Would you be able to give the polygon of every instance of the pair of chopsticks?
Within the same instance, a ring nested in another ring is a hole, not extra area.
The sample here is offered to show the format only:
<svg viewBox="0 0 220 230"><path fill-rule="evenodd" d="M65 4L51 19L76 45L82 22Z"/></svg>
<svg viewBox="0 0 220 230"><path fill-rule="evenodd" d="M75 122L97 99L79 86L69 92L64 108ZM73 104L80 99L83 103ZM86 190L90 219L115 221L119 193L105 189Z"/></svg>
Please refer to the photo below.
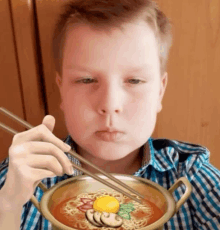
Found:
<svg viewBox="0 0 220 230"><path fill-rule="evenodd" d="M128 189L131 192L135 194L139 197L144 199L144 196L139 193L110 174L107 173L90 162L76 153L75 151L71 150L68 153L70 154L76 158L80 161L81 161L95 169L107 177L120 185L124 188ZM81 171L98 181L119 192L132 199L141 204L142 204L141 200L140 200L121 189L114 185L106 181L98 176L79 166L73 163L72 162L72 166L77 169ZM29 129L34 128L32 125L20 118L14 114L10 112L6 109L2 107L0 107L0 112L1 112L5 114L9 117L13 119L25 127ZM0 122L0 127L4 129L6 131L14 135L18 133L18 132L8 126L7 126Z"/></svg>

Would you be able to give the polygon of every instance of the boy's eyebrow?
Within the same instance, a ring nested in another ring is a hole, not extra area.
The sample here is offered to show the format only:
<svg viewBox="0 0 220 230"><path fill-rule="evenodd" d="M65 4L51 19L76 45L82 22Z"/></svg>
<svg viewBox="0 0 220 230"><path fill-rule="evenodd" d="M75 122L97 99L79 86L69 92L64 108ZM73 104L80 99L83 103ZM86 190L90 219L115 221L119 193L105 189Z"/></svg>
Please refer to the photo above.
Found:
<svg viewBox="0 0 220 230"><path fill-rule="evenodd" d="M86 67L78 65L69 65L68 64L67 69L75 69L87 71L94 72L98 72L98 71L91 69L88 67ZM153 69L152 68L149 64L145 64L145 65L137 67L133 67L126 70L129 71L133 71L131 72L140 71L146 68L149 70L149 69Z"/></svg>

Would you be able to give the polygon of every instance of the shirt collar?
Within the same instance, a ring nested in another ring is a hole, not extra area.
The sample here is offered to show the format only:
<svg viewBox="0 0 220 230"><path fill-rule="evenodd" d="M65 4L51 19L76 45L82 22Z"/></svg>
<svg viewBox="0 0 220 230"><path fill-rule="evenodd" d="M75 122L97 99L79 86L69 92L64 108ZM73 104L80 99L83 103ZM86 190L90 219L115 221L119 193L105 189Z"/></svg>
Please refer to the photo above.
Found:
<svg viewBox="0 0 220 230"><path fill-rule="evenodd" d="M177 170L178 162L177 155L173 149L169 147L165 149L161 149L160 151L157 151L154 147L153 143L154 139L150 137L147 142L143 145L141 149L143 158L142 163L142 167L136 172L138 175L143 174L146 169L150 166L151 166L158 171L163 172L170 170L174 168ZM149 160L147 159L150 158Z"/></svg>

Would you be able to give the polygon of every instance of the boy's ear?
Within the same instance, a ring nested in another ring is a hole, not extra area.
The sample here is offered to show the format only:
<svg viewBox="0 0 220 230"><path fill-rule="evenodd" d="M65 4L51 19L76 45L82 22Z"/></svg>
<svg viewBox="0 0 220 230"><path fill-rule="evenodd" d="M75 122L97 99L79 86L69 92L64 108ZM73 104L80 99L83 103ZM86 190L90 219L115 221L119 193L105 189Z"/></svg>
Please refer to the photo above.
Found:
<svg viewBox="0 0 220 230"><path fill-rule="evenodd" d="M166 71L160 81L160 92L158 104L158 108L157 112L159 113L162 109L162 101L166 88L168 80L168 74Z"/></svg>
<svg viewBox="0 0 220 230"><path fill-rule="evenodd" d="M56 83L58 86L60 88L62 84L62 79L58 73L56 71Z"/></svg>
<svg viewBox="0 0 220 230"><path fill-rule="evenodd" d="M56 71L56 83L59 89L60 94L61 98L61 100L60 109L63 110L62 93L61 95L61 93L62 79L58 73Z"/></svg>

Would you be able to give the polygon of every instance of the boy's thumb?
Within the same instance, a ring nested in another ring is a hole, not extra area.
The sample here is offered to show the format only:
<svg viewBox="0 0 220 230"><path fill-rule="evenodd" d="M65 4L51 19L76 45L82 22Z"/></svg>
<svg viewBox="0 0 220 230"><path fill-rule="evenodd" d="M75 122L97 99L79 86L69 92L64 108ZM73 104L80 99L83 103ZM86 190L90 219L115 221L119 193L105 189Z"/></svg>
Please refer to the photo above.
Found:
<svg viewBox="0 0 220 230"><path fill-rule="evenodd" d="M46 115L43 120L42 123L43 124L44 124L52 133L55 125L55 118L51 115Z"/></svg>

